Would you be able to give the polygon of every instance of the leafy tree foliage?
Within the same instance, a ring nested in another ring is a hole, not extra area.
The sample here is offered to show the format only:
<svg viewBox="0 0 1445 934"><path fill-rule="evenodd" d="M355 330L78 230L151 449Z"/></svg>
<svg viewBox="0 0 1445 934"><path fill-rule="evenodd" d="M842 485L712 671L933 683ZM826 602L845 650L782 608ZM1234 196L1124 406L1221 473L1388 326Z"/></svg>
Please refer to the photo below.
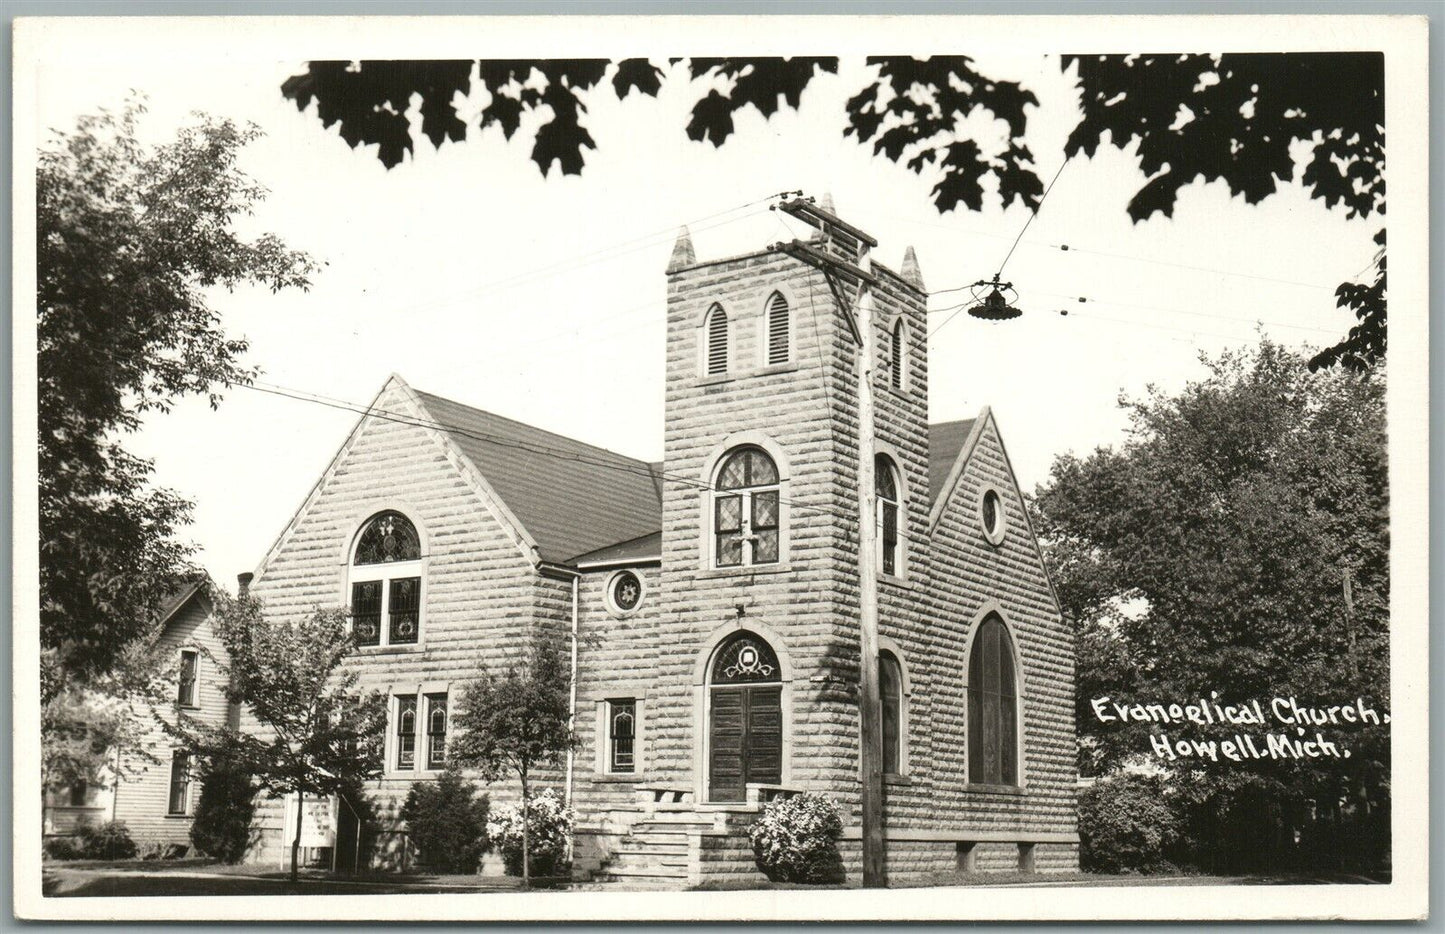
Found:
<svg viewBox="0 0 1445 934"><path fill-rule="evenodd" d="M249 771L247 763L228 756L216 756L202 763L198 775L201 789L190 832L190 838L198 851L228 864L240 863L252 843L252 824L258 787Z"/></svg>
<svg viewBox="0 0 1445 934"><path fill-rule="evenodd" d="M37 173L37 303L41 642L59 661L45 684L47 698L61 688L62 677L83 680L109 671L123 647L144 634L192 551L174 537L190 518L190 503L175 492L150 486L153 463L126 452L120 441L150 411L164 412L181 396L203 394L216 406L223 387L250 379L252 371L239 362L247 343L224 333L206 292L255 285L276 289L305 286L312 262L268 234L246 240L235 226L265 196L265 190L236 167L237 154L259 131L208 117L180 130L173 142L149 148L136 138L141 106L132 101L122 112L85 117L39 153Z"/></svg>
<svg viewBox="0 0 1445 934"><path fill-rule="evenodd" d="M1104 142L1134 154L1148 178L1127 204L1135 221L1172 214L1179 189L1200 179L1224 182L1250 204L1258 203L1294 178L1293 146L1305 145L1311 153L1301 179L1312 195L1356 218L1384 213L1383 56L1379 53L1234 53L1218 55L1062 56L1063 69L1077 68L1081 119L1067 141L1065 156L1093 155ZM317 61L283 83L282 93L304 111L314 101L323 126L338 125L348 145L378 144L378 157L390 169L414 148L407 115L417 97L422 133L436 146L465 139L467 98L478 84L488 93L479 128L498 125L510 141L524 113L549 105L553 116L537 132L531 155L544 174L558 161L564 174L579 174L595 142L583 122L586 96L605 87L610 73L613 94L658 96L666 73L646 60ZM869 57L877 75L847 103L844 134L873 144L875 154L939 178L931 194L938 210L981 209L990 190L1007 206L1017 200L1037 210L1044 190L1025 136L1029 108L1039 105L1035 94L1018 83L986 77L967 56ZM685 131L690 139L720 146L732 135L734 113L749 105L768 118L785 105L796 108L814 76L838 72L836 58L686 58L688 80L708 88L694 105ZM1310 366L1364 369L1383 359L1386 347L1384 230L1373 282L1340 284L1336 303L1355 312L1358 322L1341 342L1315 355ZM1006 124L1008 140L991 151L965 131L963 122L979 110Z"/></svg>
<svg viewBox="0 0 1445 934"><path fill-rule="evenodd" d="M1166 872L1175 868L1165 855L1178 841L1182 832L1181 820L1160 776L1118 774L1098 781L1081 791L1078 798L1081 869L1109 874Z"/></svg>
<svg viewBox="0 0 1445 934"><path fill-rule="evenodd" d="M448 769L434 782L414 782L399 814L407 826L410 839L418 848L422 862L433 871L468 874L476 872L480 858L488 849L487 821L489 813L489 798L479 794L476 785L466 780L457 772Z"/></svg>
<svg viewBox="0 0 1445 934"><path fill-rule="evenodd" d="M1058 458L1033 503L1065 613L1076 624L1081 771L1098 775L1149 752L1153 724L1100 723L1089 703L1098 696L1122 703L1194 703L1218 693L1221 704L1294 696L1300 705L1328 706L1363 697L1383 714L1389 706L1389 525L1383 373L1333 370L1310 373L1301 356L1266 341L1256 348L1204 359L1209 375L1172 396L1156 390L1145 399L1124 401L1132 420L1130 435L1121 446ZM1332 731L1352 755L1347 759L1214 761L1197 758L1175 776L1181 792L1197 803L1254 789L1288 802L1349 800L1368 809L1388 800L1389 727L1384 724ZM1239 726L1168 726L1171 739L1229 739Z"/></svg>
<svg viewBox="0 0 1445 934"><path fill-rule="evenodd" d="M1135 148L1140 167L1150 178L1129 201L1128 212L1137 222L1158 213L1171 216L1179 189L1198 180L1223 181L1249 204L1257 204L1295 176L1292 146L1305 143L1312 153L1300 179L1312 196L1342 207L1349 218L1385 213L1384 61L1382 52L1355 53L1239 53L1211 55L1064 56L1064 66L1077 65L1083 117L1066 143L1066 154L1092 156L1104 141L1124 150ZM1344 341L1319 353L1309 363L1316 368L1337 364L1359 370L1384 359L1386 347L1385 263L1381 252L1373 286L1345 282L1337 290L1338 306L1353 309L1359 322ZM1384 228L1375 237L1383 252Z"/></svg>
<svg viewBox="0 0 1445 934"><path fill-rule="evenodd" d="M512 774L520 779L524 811L531 802L529 782L539 768L557 764L566 752L576 747L578 741L571 724L568 687L571 676L555 641L546 634L538 634L526 658L509 663L500 672L485 669L464 690L454 722L459 734L449 748L449 758L457 765L477 769L488 782ZM522 864L524 885L530 885L530 825L524 812L522 819Z"/></svg>
<svg viewBox="0 0 1445 934"><path fill-rule="evenodd" d="M261 602L249 596L233 598L217 589L213 625L230 658L212 660L228 679L227 698L249 710L262 729L244 732L212 725L183 714L171 729L202 762L229 762L252 775L261 791L297 796L297 824L292 846L292 879L296 878L306 796L344 792L380 772L387 704L382 693L357 691L358 674L342 664L354 648L344 609L319 609L298 621L267 619Z"/></svg>

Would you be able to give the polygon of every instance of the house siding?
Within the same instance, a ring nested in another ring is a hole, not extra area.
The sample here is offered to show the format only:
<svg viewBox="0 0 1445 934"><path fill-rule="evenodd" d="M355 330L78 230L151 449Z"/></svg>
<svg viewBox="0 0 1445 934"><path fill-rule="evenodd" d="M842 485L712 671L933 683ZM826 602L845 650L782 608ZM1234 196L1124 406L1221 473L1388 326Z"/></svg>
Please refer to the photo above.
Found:
<svg viewBox="0 0 1445 934"><path fill-rule="evenodd" d="M124 822L138 846L190 846L189 836L201 783L193 780L189 789L186 815L168 814L172 755L180 745L157 724L147 731L141 744L148 754L123 753L114 790L114 819ZM225 694L226 680L218 664L225 664L228 656L210 623L211 602L199 592L178 609L165 626L157 642L161 656L178 669L181 650L193 648L199 650L196 707L185 712L199 721L218 726L224 726L230 706ZM154 714L174 725L177 709L173 703L153 709ZM173 677L167 688L169 698L176 698L177 687Z"/></svg>

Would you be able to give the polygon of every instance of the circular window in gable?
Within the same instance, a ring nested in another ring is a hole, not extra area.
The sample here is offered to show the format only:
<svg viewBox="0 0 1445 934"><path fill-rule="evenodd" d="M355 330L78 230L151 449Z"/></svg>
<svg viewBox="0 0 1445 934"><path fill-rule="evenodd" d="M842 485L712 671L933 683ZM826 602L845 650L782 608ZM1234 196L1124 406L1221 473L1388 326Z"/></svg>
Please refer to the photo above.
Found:
<svg viewBox="0 0 1445 934"><path fill-rule="evenodd" d="M622 571L613 576L608 588L607 595L610 608L618 614L630 614L638 608L643 596L643 586L639 576L630 571Z"/></svg>
<svg viewBox="0 0 1445 934"><path fill-rule="evenodd" d="M989 487L984 490L980 500L980 517L987 540L995 546L1000 544L1003 540L1006 527L1003 502L999 493L995 488Z"/></svg>

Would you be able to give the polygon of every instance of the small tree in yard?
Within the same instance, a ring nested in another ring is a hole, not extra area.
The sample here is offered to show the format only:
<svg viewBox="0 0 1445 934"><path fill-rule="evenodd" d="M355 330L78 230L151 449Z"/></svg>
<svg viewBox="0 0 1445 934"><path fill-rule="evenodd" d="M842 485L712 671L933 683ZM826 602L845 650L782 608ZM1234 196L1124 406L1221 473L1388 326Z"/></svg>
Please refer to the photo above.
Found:
<svg viewBox="0 0 1445 934"><path fill-rule="evenodd" d="M184 716L173 730L197 757L207 762L230 758L250 771L261 791L297 795L297 826L292 844L291 879L296 881L306 795L333 795L379 772L386 711L384 696L378 692L362 693L356 690L357 674L341 667L353 647L344 609L318 609L301 620L283 622L265 619L261 602L249 597L233 598L217 592L213 625L229 656L229 662L215 661L229 677L228 699L249 708L268 735L258 736L226 728L219 729Z"/></svg>
<svg viewBox="0 0 1445 934"><path fill-rule="evenodd" d="M565 753L577 745L570 721L569 698L569 674L556 642L544 636L536 640L525 659L509 664L500 674L486 669L464 689L456 721L459 735L450 752L457 764L476 768L488 782L513 773L519 777L522 793L522 874L524 887L530 886L530 846L527 817L530 794L529 781L538 768L557 764Z"/></svg>

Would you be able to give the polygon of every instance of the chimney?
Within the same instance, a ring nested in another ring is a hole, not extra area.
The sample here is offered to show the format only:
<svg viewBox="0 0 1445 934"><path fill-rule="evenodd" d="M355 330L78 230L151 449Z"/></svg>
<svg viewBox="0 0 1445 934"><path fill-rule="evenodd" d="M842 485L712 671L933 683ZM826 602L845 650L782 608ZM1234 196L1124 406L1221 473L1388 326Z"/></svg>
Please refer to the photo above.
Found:
<svg viewBox="0 0 1445 934"><path fill-rule="evenodd" d="M242 572L237 575L238 588L237 593L240 598L248 597L250 585L254 577L253 572L247 572Z"/></svg>

